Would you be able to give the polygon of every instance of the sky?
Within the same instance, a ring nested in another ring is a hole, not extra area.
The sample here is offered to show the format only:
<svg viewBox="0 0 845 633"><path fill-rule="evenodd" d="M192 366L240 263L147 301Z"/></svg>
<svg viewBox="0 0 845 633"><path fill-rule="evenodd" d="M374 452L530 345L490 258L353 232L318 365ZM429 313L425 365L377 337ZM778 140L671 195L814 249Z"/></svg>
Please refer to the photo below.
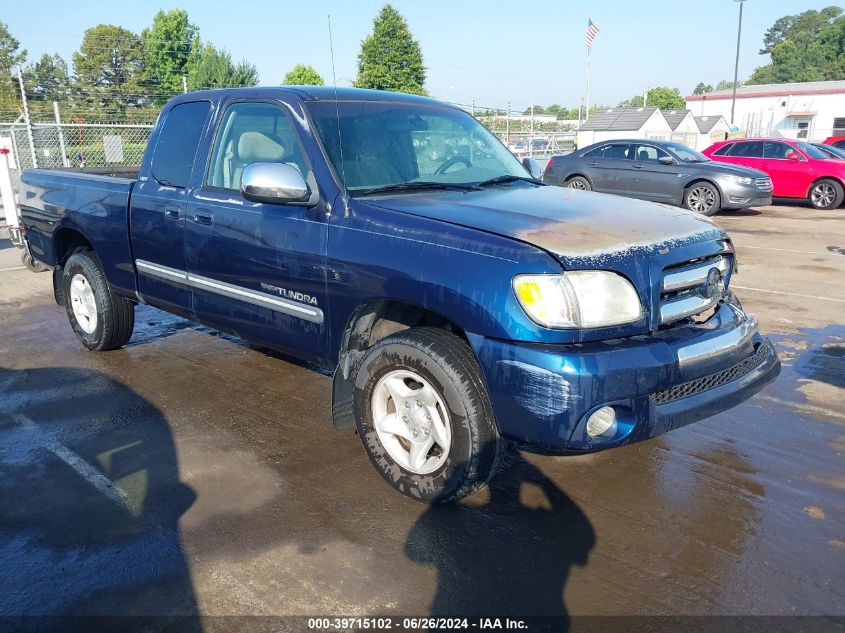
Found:
<svg viewBox="0 0 845 633"><path fill-rule="evenodd" d="M524 109L532 103L578 106L586 89L585 34L588 16L600 30L593 45L591 104L613 105L643 91L643 86L667 85L688 96L700 80L715 86L720 80L733 78L738 8L737 0L563 0L526 4L518 2L439 0L392 0L392 4L405 16L422 49L427 72L426 88L432 97L478 107ZM200 27L202 39L229 50L235 60L244 58L256 65L263 85L277 85L296 63L312 64L329 84L333 81L328 22L331 15L337 85L349 85L356 75L361 40L372 31L372 20L385 0L328 1L252 0L146 0L124 1L3 0L0 16L34 61L44 53L60 53L68 62L80 44L84 30L100 23L116 24L137 32L150 25L157 9L187 8L190 20ZM765 31L778 17L826 7L834 0L747 0L744 4L743 29L739 69L740 80L768 59L758 53Z"/></svg>

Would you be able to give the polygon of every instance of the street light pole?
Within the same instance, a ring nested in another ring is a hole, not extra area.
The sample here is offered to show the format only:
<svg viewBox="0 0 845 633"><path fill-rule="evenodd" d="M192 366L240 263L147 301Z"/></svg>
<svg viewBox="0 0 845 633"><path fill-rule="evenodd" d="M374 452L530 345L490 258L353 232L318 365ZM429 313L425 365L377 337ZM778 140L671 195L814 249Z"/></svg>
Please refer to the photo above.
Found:
<svg viewBox="0 0 845 633"><path fill-rule="evenodd" d="M739 15L737 39L736 49L735 68L732 96L731 113L731 126L735 126L735 110L736 94L738 78L738 70L740 45L742 26L743 4L745 0L733 0L739 3Z"/></svg>

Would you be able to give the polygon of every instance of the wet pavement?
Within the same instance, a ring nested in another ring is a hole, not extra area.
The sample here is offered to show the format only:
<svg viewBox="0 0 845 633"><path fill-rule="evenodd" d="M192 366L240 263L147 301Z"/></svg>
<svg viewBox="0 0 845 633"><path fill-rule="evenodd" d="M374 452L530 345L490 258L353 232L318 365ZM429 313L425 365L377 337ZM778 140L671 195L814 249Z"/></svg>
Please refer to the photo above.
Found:
<svg viewBox="0 0 845 633"><path fill-rule="evenodd" d="M147 307L138 308L135 335L126 349L100 354L86 353L74 338L63 310L52 303L49 275L19 269L18 254L0 239L0 614L151 614L260 615L506 613L566 615L845 614L845 211L823 213L794 205L717 216L735 239L740 260L737 294L777 345L784 367L778 381L754 399L728 412L642 444L582 457L551 457L511 452L493 486L456 507L428 508L394 493L372 468L353 431L333 431L329 415L330 378L305 365Z"/></svg>

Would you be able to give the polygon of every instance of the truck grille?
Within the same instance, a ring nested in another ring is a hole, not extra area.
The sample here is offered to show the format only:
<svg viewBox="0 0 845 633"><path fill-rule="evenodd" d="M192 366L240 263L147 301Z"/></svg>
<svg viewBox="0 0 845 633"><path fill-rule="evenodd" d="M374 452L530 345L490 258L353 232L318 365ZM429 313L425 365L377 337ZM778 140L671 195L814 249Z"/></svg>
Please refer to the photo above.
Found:
<svg viewBox="0 0 845 633"><path fill-rule="evenodd" d="M732 255L722 254L687 262L664 269L659 308L659 324L665 325L681 319L702 313L714 307L726 293L729 275L733 262ZM718 271L718 275L712 271Z"/></svg>
<svg viewBox="0 0 845 633"><path fill-rule="evenodd" d="M773 184L771 178L767 177L763 178L758 178L754 181L756 186L760 191L765 192L771 192L773 189Z"/></svg>
<svg viewBox="0 0 845 633"><path fill-rule="evenodd" d="M737 379L749 373L759 366L766 358L768 351L768 344L759 344L753 354L740 362L726 369L686 382L682 383L661 391L651 394L650 398L653 403L658 405L665 404L698 394L718 387Z"/></svg>

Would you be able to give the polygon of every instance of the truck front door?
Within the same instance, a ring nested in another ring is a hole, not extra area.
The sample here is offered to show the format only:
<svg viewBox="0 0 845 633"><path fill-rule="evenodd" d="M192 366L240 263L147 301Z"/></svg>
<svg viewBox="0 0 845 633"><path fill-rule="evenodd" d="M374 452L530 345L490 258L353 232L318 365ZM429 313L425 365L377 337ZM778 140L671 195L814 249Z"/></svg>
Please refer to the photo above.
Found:
<svg viewBox="0 0 845 633"><path fill-rule="evenodd" d="M131 196L129 221L133 254L138 275L138 291L146 301L165 310L190 317L191 291L186 282L186 266L184 254L187 197L195 156L211 110L211 103L206 100L178 104L166 111L147 152L146 164Z"/></svg>
<svg viewBox="0 0 845 633"><path fill-rule="evenodd" d="M188 196L185 253L189 280L193 293L193 312L199 321L227 329L278 348L287 348L298 355L320 360L325 354L326 271L325 260L327 233L326 212L322 202L311 208L298 204L270 204L250 202L242 197L240 190L241 176L245 167L257 162L280 162L294 166L308 181L310 170L289 112L278 102L241 101L229 104L220 118L214 137L206 172L198 176L200 183Z"/></svg>

